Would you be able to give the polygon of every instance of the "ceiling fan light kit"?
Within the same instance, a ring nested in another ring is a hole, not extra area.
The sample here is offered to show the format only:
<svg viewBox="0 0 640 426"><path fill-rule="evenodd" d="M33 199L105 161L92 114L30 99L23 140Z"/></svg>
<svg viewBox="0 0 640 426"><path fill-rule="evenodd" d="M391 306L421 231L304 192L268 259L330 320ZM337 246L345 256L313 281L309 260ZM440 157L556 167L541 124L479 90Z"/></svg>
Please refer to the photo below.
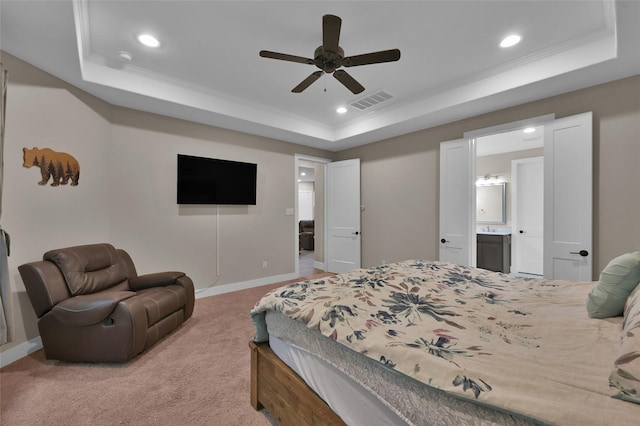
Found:
<svg viewBox="0 0 640 426"><path fill-rule="evenodd" d="M346 57L343 50L339 45L340 32L342 20L336 15L324 15L322 28L323 32L323 44L315 49L313 59L265 50L259 52L260 57L314 65L321 70L314 72L292 89L292 93L301 93L324 74L332 74L341 83L354 94L362 93L365 88L341 67L349 67L396 61L400 60L400 49L392 49Z"/></svg>

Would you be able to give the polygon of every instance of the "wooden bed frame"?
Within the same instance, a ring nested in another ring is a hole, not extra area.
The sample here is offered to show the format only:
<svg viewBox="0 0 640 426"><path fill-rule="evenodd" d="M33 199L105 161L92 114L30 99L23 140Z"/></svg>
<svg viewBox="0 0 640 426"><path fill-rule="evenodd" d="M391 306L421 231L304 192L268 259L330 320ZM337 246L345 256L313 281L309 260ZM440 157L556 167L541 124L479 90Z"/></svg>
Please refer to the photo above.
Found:
<svg viewBox="0 0 640 426"><path fill-rule="evenodd" d="M260 344L250 341L249 346L251 350L251 404L255 411L265 407L269 412L282 426L331 425L339 426L346 425L342 420L294 371L275 355L267 343Z"/></svg>

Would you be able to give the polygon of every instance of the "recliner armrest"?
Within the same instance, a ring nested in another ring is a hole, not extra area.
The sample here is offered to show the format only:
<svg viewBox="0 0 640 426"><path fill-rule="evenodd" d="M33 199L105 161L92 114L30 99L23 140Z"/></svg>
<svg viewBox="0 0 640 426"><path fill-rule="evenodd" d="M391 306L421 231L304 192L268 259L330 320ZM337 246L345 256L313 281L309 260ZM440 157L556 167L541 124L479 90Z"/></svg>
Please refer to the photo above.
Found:
<svg viewBox="0 0 640 426"><path fill-rule="evenodd" d="M137 294L131 291L107 291L86 295L80 295L65 300L56 305L52 310L53 315L62 323L69 326L80 327L92 325L100 322L106 319L113 311L120 301L127 299Z"/></svg>
<svg viewBox="0 0 640 426"><path fill-rule="evenodd" d="M185 273L176 271L171 271L167 272L163 272L142 275L135 277L129 278L129 286L131 290L136 291L148 288L166 286L175 284L178 279L185 276Z"/></svg>

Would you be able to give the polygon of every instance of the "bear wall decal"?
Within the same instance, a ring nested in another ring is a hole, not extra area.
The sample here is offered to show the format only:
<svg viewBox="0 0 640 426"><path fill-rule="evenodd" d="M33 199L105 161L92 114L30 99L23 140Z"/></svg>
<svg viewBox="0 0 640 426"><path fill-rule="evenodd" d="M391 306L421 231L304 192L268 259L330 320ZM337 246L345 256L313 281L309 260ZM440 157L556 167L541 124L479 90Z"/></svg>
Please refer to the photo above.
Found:
<svg viewBox="0 0 640 426"><path fill-rule="evenodd" d="M78 185L80 170L79 162L70 154L62 152L57 152L48 148L40 149L36 147L29 149L23 147L24 159L23 166L28 168L35 166L40 167L42 179L38 184L45 185L51 177L52 181L51 186L66 185L71 179L71 185L74 186Z"/></svg>

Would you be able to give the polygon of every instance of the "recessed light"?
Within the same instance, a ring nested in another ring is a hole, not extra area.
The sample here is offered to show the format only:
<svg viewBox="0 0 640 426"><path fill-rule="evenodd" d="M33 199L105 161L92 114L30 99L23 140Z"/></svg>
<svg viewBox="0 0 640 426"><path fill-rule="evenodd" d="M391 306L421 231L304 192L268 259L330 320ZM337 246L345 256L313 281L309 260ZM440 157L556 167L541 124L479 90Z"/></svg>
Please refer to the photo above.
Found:
<svg viewBox="0 0 640 426"><path fill-rule="evenodd" d="M508 36L501 41L500 46L500 47L505 48L513 46L517 44L521 41L521 37L518 35L513 34Z"/></svg>
<svg viewBox="0 0 640 426"><path fill-rule="evenodd" d="M301 172L300 175L302 176L306 176L306 173L305 172Z"/></svg>
<svg viewBox="0 0 640 426"><path fill-rule="evenodd" d="M340 114L343 114L347 112L347 108L343 106L336 108L336 112Z"/></svg>
<svg viewBox="0 0 640 426"><path fill-rule="evenodd" d="M153 36L149 34L144 33L137 36L138 41L146 46L156 48L160 46L160 43L158 39Z"/></svg>
<svg viewBox="0 0 640 426"><path fill-rule="evenodd" d="M535 132L537 130L533 127L528 127L523 130L523 132L527 134Z"/></svg>

